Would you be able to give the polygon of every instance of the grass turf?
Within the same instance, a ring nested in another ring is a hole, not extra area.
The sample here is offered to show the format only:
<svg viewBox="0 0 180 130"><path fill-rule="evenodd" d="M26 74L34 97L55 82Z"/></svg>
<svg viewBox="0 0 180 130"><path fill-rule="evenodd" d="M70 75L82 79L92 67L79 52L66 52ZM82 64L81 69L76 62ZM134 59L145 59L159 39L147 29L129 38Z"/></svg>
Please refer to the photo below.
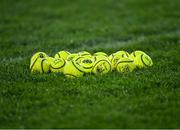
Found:
<svg viewBox="0 0 180 130"><path fill-rule="evenodd" d="M2 0L0 6L0 60L0 128L180 128L180 114L180 84L179 80L180 74L180 25L179 0L99 0L33 0L29 1L21 0ZM125 76L118 73L112 73L102 76L88 76L77 79L67 79L61 74L31 75L29 71L29 62L31 55L37 51L44 51L52 56L58 51L63 49L73 52L85 50L89 51L93 53L97 51L104 51L109 54L119 50L126 50L130 52L140 49L148 53L152 58L154 62L154 66L147 69L138 70Z"/></svg>

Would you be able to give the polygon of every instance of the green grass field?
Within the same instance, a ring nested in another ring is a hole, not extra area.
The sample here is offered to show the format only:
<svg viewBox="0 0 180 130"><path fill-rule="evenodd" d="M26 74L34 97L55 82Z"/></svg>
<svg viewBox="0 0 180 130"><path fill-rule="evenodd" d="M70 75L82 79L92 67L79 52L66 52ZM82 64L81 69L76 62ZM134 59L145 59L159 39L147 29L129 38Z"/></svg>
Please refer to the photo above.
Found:
<svg viewBox="0 0 180 130"><path fill-rule="evenodd" d="M180 128L180 29L180 0L28 0L2 0L0 6L0 107L0 128ZM31 56L38 51L43 51L52 56L57 52L64 49L73 52L85 50L93 53L97 51L103 51L110 54L119 50L125 50L129 52L136 50L143 50L153 58L154 66L147 69L137 70L132 73L124 75L116 72L101 76L87 76L77 79L71 79L65 78L63 74L30 75L29 64Z"/></svg>

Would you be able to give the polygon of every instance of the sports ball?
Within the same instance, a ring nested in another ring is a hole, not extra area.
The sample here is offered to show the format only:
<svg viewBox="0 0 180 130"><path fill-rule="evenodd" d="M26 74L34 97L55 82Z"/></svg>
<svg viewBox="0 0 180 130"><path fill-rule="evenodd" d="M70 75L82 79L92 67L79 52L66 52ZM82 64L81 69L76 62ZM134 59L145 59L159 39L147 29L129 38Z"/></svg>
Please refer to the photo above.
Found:
<svg viewBox="0 0 180 130"><path fill-rule="evenodd" d="M144 54L137 55L134 59L135 65L139 68L145 68L149 67L153 65L153 62L151 58L150 59L150 55L149 57L148 55L144 53Z"/></svg>
<svg viewBox="0 0 180 130"><path fill-rule="evenodd" d="M45 53L43 52L39 52L35 53L31 58L30 63L30 69L31 67L34 62L35 61L39 58L45 58L49 56Z"/></svg>
<svg viewBox="0 0 180 130"><path fill-rule="evenodd" d="M129 57L129 53L125 51L119 51L117 52L112 54L108 57L111 62L112 68L114 70L117 68L115 67L117 62L119 61L117 60L120 60L122 58Z"/></svg>
<svg viewBox="0 0 180 130"><path fill-rule="evenodd" d="M57 58L64 58L62 59L67 60L67 58L71 53L67 51L63 51L65 50L61 51L60 50L57 54L56 53L54 57Z"/></svg>
<svg viewBox="0 0 180 130"><path fill-rule="evenodd" d="M73 60L69 61L67 61L65 66L64 69L64 75L67 77L71 78L82 77L84 75L84 71L82 66L77 62Z"/></svg>
<svg viewBox="0 0 180 130"><path fill-rule="evenodd" d="M138 50L133 52L130 54L131 59L132 58L133 59L139 55L143 54L147 54L145 52Z"/></svg>
<svg viewBox="0 0 180 130"><path fill-rule="evenodd" d="M67 61L72 61L75 57L79 56L77 53L73 53L71 54L67 57Z"/></svg>
<svg viewBox="0 0 180 130"><path fill-rule="evenodd" d="M81 56L74 58L74 61L78 62L83 68L83 71L86 73L91 73L93 66L94 62L94 58L85 56Z"/></svg>
<svg viewBox="0 0 180 130"><path fill-rule="evenodd" d="M79 54L77 55L82 56L86 56L91 57L91 54L89 52L85 51L82 51L77 53Z"/></svg>
<svg viewBox="0 0 180 130"><path fill-rule="evenodd" d="M117 63L116 64L116 70L121 73L125 73L132 72L136 67L135 63L134 62L131 58L124 57L124 58L119 59Z"/></svg>
<svg viewBox="0 0 180 130"><path fill-rule="evenodd" d="M102 55L106 57L108 57L108 55L106 53L102 52L97 52L93 54L93 56L97 56Z"/></svg>
<svg viewBox="0 0 180 130"><path fill-rule="evenodd" d="M54 59L50 64L50 68L51 72L63 72L64 70L65 65L66 63L64 59L62 58L54 58Z"/></svg>
<svg viewBox="0 0 180 130"><path fill-rule="evenodd" d="M44 73L48 73L50 70L50 65L46 58L37 58L37 59L33 61L30 67L31 73L40 73L40 74Z"/></svg>
<svg viewBox="0 0 180 130"><path fill-rule="evenodd" d="M94 59L95 60L94 63L92 70L92 73L97 74L105 74L109 72L111 72L112 68L111 69L111 64L108 58L102 55L100 56L95 56Z"/></svg>

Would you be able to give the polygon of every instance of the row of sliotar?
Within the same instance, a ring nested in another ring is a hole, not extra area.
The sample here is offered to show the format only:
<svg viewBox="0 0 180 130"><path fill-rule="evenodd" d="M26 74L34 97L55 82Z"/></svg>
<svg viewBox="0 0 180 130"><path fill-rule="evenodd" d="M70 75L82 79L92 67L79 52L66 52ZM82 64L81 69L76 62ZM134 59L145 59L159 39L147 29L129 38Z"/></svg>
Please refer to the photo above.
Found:
<svg viewBox="0 0 180 130"><path fill-rule="evenodd" d="M131 72L138 68L147 68L153 65L152 59L145 52L141 51L137 50L139 51L135 51L130 54L128 52L124 51L119 51L108 56L106 53L102 52L97 52L92 55L88 52L87 51L83 51L76 53L71 53L67 51L60 51L53 57L48 56L46 53L42 52L38 52L33 55L30 62L30 67L31 73L50 73L48 72L62 73L67 77L80 77L84 75L85 74L105 74L112 71L117 71L121 73L126 73Z"/></svg>

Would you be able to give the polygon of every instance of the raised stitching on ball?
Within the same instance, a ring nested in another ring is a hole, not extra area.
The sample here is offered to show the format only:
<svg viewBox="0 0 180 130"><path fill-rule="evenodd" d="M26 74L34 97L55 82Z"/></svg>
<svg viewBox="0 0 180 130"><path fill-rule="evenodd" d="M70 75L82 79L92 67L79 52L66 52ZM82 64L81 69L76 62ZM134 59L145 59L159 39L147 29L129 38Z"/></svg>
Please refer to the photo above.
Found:
<svg viewBox="0 0 180 130"><path fill-rule="evenodd" d="M79 69L72 60L72 63L76 69L80 70L79 71L84 73L84 71Z"/></svg>
<svg viewBox="0 0 180 130"><path fill-rule="evenodd" d="M41 65L42 73L44 73L43 64L46 59L44 59L41 61Z"/></svg>
<svg viewBox="0 0 180 130"><path fill-rule="evenodd" d="M32 70L32 69L34 66L39 57L38 56L30 67L31 72Z"/></svg>
<svg viewBox="0 0 180 130"><path fill-rule="evenodd" d="M147 67L149 66L144 62L143 58L144 54L141 54L141 60L143 64Z"/></svg>

